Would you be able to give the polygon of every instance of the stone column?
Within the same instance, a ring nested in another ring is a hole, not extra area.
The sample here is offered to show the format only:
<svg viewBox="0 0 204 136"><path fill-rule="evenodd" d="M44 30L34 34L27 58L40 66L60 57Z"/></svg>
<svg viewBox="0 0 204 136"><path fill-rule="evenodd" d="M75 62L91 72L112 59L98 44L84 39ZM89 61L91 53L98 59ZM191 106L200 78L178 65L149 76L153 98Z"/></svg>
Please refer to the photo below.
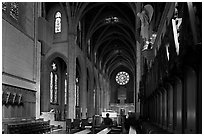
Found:
<svg viewBox="0 0 204 136"><path fill-rule="evenodd" d="M141 62L141 45L137 40L136 43L136 74L135 72L136 81L135 96L134 101L136 109L136 114L139 114L140 112L140 102L138 102L139 85L141 78L141 64L140 66ZM141 3L136 3L136 13L135 15L136 25L137 26L135 32L136 39L138 39L137 34L141 32L138 32L138 28L140 25L139 19L136 14L137 14L138 13L141 11Z"/></svg>
<svg viewBox="0 0 204 136"><path fill-rule="evenodd" d="M106 78L106 85L105 83L106 90L105 88L106 96L105 94L106 102L106 109L109 109L109 100L110 102L108 95L109 97L109 91L108 86L109 88L108 84L108 80Z"/></svg>
<svg viewBox="0 0 204 136"><path fill-rule="evenodd" d="M94 77L96 78L95 85L95 114L99 115L99 90L98 77L98 72L96 68L94 70L96 76Z"/></svg>
<svg viewBox="0 0 204 136"><path fill-rule="evenodd" d="M92 72L88 74L90 74L89 81L88 95L87 99L88 97L88 106L87 104L88 110L88 117L92 117L94 115L93 100L93 73L92 69L91 70Z"/></svg>
<svg viewBox="0 0 204 136"><path fill-rule="evenodd" d="M102 76L101 75L102 83L102 89L101 87L102 93L102 111L104 111L104 104L105 100L104 93L104 81Z"/></svg>
<svg viewBox="0 0 204 136"><path fill-rule="evenodd" d="M40 102L41 104L40 97L40 74L41 60L41 53L40 55L41 50L41 46L40 42L37 42L37 47L38 45L37 50L37 55L36 53L37 57L36 55L37 62L36 71L37 71L36 82L36 118L39 118L40 116ZM49 102L49 99L48 100Z"/></svg>
<svg viewBox="0 0 204 136"><path fill-rule="evenodd" d="M100 110L102 113L103 109L103 85L102 78L101 74L99 74L100 88Z"/></svg>
<svg viewBox="0 0 204 136"><path fill-rule="evenodd" d="M91 109L90 102L91 104L90 100L91 102L90 95L91 97L90 93L91 89L90 90L91 86L91 82L90 84L91 80L91 74L89 70L89 78L87 80L88 83L86 84L88 85L87 88L87 116L90 117L90 107Z"/></svg>
<svg viewBox="0 0 204 136"><path fill-rule="evenodd" d="M108 80L108 88L107 86L108 90L108 97L107 95L108 101L108 109L110 106L110 97L111 93L110 90L111 92L110 85L110 80Z"/></svg>
<svg viewBox="0 0 204 136"><path fill-rule="evenodd" d="M107 109L107 87L106 89L107 85L106 87L106 81L107 80L103 79L104 83L104 109L108 110Z"/></svg>
<svg viewBox="0 0 204 136"><path fill-rule="evenodd" d="M86 81L87 77L87 70L85 65L84 63L81 69L81 84L80 88L81 86L80 91L80 105L82 114L81 117L82 119L86 119L86 115L87 101L87 82L86 84L87 80ZM84 60L85 62L85 59Z"/></svg>
<svg viewBox="0 0 204 136"><path fill-rule="evenodd" d="M69 64L67 69L68 77L68 84L69 82L68 90L69 94L68 92L69 99L68 97L68 118L74 119L75 117L75 112L76 111L75 104L76 106L75 98L76 100L75 94L76 94L75 90L75 86L76 70L76 57L75 48L76 44L75 41L76 37L76 33L70 25L70 28L68 38L68 62Z"/></svg>
<svg viewBox="0 0 204 136"><path fill-rule="evenodd" d="M101 109L100 111L101 107L100 104L101 106L101 98L100 85L100 80L98 72L97 75L98 73L97 77L98 81L97 79L97 114L101 115L99 114L101 114Z"/></svg>
<svg viewBox="0 0 204 136"><path fill-rule="evenodd" d="M49 109L50 102L50 98L49 83L50 85L49 80L49 75L50 77L49 73L50 71L48 67L48 65L50 64L46 63L44 53L41 57L41 61L42 65L41 66L42 72L40 73L41 75L40 86L41 84L40 89L41 89L40 94L41 95L40 98L41 107L40 105L40 111L47 112L51 109ZM42 44L46 44L44 43L40 44L43 46L46 46Z"/></svg>
<svg viewBox="0 0 204 136"><path fill-rule="evenodd" d="M102 75L103 87L103 110L107 110L105 106L106 102L106 95L105 97L106 91L105 80L103 76Z"/></svg>
<svg viewBox="0 0 204 136"><path fill-rule="evenodd" d="M40 116L40 74L41 68L40 70L41 66L41 43L37 41L37 37L38 29L37 24L38 26L38 17L40 17L42 9L41 8L41 3L34 3L34 9L35 7L34 13L35 11L34 15L35 27L35 50L36 54L35 52L36 58L36 65L35 69L36 73L36 118L39 118Z"/></svg>

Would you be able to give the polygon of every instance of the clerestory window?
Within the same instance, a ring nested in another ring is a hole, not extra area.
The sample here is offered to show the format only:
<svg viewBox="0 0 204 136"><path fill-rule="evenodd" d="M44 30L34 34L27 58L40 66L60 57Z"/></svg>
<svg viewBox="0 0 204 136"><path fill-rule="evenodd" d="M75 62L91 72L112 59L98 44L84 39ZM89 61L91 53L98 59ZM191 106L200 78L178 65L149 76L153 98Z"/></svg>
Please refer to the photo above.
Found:
<svg viewBox="0 0 204 136"><path fill-rule="evenodd" d="M119 21L118 17L114 16L109 17L105 18L105 23L118 23Z"/></svg>
<svg viewBox="0 0 204 136"><path fill-rule="evenodd" d="M7 7L7 2L2 2L2 10L5 11L6 11Z"/></svg>
<svg viewBox="0 0 204 136"><path fill-rule="evenodd" d="M65 103L63 104L67 104L67 73L65 74L65 78L64 82L65 84L64 89L65 93L64 94L65 96L64 97Z"/></svg>
<svg viewBox="0 0 204 136"><path fill-rule="evenodd" d="M61 14L58 10L58 12L56 12L55 17L55 33L60 33L61 31Z"/></svg>

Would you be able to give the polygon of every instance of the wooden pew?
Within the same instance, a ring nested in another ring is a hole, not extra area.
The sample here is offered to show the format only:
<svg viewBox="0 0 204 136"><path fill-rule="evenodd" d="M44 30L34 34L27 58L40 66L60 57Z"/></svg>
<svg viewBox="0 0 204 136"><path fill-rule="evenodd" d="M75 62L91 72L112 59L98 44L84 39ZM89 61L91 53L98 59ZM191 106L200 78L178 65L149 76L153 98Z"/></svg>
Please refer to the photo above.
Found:
<svg viewBox="0 0 204 136"><path fill-rule="evenodd" d="M29 122L25 122L15 123L11 123L5 124L5 133L8 134L38 134L47 133L51 132L50 122L48 121L33 121Z"/></svg>
<svg viewBox="0 0 204 136"><path fill-rule="evenodd" d="M98 134L108 134L111 130L111 128L106 128L97 133Z"/></svg>
<svg viewBox="0 0 204 136"><path fill-rule="evenodd" d="M84 129L84 130L74 133L75 134L86 134L91 133L91 130L89 129Z"/></svg>

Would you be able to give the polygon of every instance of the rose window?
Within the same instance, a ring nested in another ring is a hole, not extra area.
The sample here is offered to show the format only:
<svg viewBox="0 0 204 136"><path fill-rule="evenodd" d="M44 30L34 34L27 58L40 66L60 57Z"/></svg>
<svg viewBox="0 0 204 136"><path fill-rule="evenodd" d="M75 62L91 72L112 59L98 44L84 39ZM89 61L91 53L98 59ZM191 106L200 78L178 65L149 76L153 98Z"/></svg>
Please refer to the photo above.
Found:
<svg viewBox="0 0 204 136"><path fill-rule="evenodd" d="M129 74L126 72L119 72L116 76L116 82L121 85L124 85L128 83L129 81Z"/></svg>

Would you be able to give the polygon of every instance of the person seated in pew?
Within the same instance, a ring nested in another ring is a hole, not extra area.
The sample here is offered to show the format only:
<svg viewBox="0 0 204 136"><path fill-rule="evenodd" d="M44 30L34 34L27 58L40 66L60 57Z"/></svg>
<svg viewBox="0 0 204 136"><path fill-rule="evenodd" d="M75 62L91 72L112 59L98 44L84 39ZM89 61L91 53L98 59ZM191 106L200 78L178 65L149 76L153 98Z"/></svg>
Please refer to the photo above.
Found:
<svg viewBox="0 0 204 136"><path fill-rule="evenodd" d="M113 124L113 122L111 118L109 118L109 113L106 114L106 119L105 117L102 123L105 127L111 127Z"/></svg>

